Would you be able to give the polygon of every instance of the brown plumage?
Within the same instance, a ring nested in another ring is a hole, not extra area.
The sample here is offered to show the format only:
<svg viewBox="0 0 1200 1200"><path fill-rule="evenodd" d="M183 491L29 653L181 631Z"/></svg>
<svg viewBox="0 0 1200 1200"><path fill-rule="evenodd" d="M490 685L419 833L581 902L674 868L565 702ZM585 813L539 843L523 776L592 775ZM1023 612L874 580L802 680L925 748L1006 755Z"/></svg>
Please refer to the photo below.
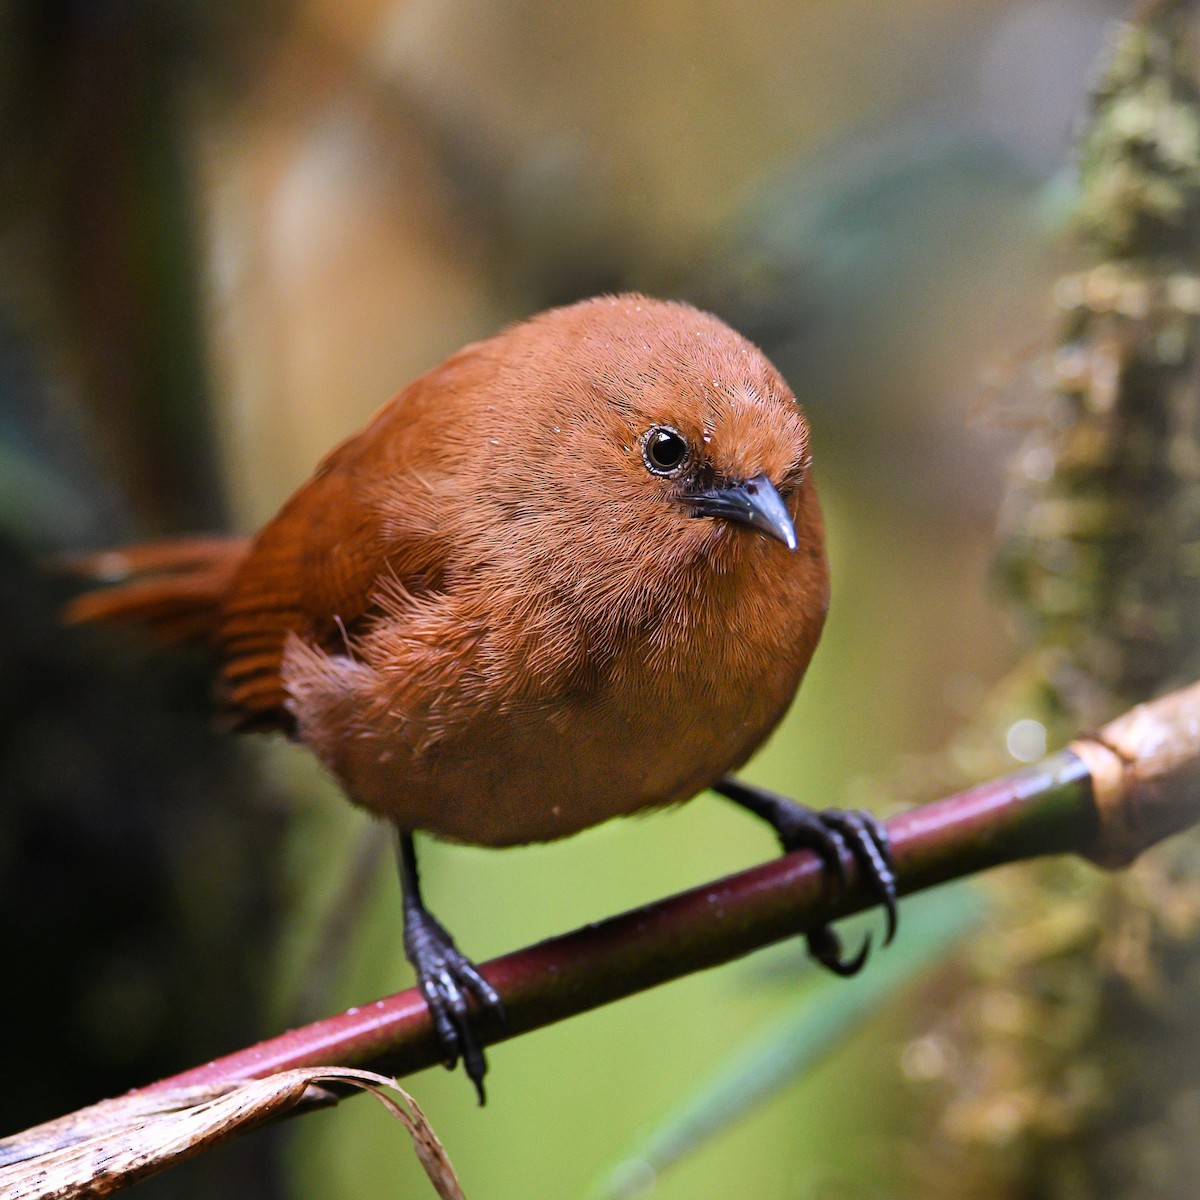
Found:
<svg viewBox="0 0 1200 1200"><path fill-rule="evenodd" d="M610 817L685 800L745 762L787 709L818 641L828 602L828 573L805 421L787 384L759 350L714 317L687 306L625 294L550 311L466 348L404 389L359 433L334 450L252 542L168 544L128 553L133 581L75 602L74 619L154 623L165 636L204 636L217 648L221 702L240 726L284 728L312 748L355 801L398 827L491 846L557 838Z"/></svg>
<svg viewBox="0 0 1200 1200"><path fill-rule="evenodd" d="M746 759L785 712L816 644L826 611L828 579L818 502L808 471L808 431L791 391L761 353L717 320L688 307L631 296L601 299L553 311L467 348L399 393L361 432L334 450L252 543L212 541L129 551L133 582L76 601L75 619L149 621L166 636L208 634L219 648L221 701L239 725L288 728L314 749L356 802L406 828L491 845L554 838L620 813L686 799ZM639 439L654 425L678 429L714 480L771 479L787 502L797 530L798 550L730 521L697 519L672 497L678 483L649 473Z"/></svg>

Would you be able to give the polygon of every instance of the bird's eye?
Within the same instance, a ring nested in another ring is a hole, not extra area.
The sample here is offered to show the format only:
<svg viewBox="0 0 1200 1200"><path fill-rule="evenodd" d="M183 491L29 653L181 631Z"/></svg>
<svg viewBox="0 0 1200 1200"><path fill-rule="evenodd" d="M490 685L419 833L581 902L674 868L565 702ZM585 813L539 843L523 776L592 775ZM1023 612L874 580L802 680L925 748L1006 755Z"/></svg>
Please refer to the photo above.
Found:
<svg viewBox="0 0 1200 1200"><path fill-rule="evenodd" d="M676 475L685 466L689 456L689 445L685 438L676 430L668 426L657 426L651 428L644 436L642 442L643 457L647 469L654 475L668 477Z"/></svg>

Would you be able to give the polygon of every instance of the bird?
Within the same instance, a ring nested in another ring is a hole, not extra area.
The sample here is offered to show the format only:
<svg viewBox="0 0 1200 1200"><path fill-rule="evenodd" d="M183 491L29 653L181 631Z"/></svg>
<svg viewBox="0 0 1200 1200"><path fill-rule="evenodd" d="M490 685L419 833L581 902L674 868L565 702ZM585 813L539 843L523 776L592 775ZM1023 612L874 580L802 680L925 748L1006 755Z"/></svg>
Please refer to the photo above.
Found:
<svg viewBox="0 0 1200 1200"><path fill-rule="evenodd" d="M428 1006L446 1067L461 1063L484 1103L485 1030L504 1030L502 1000L423 902L414 834L496 848L559 839L611 818L673 806L711 788L770 823L785 851L813 848L840 887L850 858L887 909L887 943L896 929L896 886L885 828L866 812L814 811L733 777L788 710L819 640L829 604L829 570L806 419L790 388L762 351L715 316L682 303L626 292L550 309L467 346L402 389L356 434L336 447L255 537L184 537L85 555L75 567L98 583L68 604L69 622L143 626L161 642L204 642L214 650L216 702L234 729L281 732L311 748L350 801L395 828L407 956ZM849 958L829 927L806 933L812 956L840 975L863 967L871 942Z"/></svg>

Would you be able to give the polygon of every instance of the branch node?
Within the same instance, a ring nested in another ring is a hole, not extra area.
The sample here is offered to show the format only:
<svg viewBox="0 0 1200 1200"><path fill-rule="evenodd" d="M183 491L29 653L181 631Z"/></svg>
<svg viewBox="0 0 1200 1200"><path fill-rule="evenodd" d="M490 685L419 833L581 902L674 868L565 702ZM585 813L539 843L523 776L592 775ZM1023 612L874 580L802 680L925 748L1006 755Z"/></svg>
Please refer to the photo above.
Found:
<svg viewBox="0 0 1200 1200"><path fill-rule="evenodd" d="M1068 747L1087 765L1092 777L1092 789L1099 830L1095 845L1088 850L1087 857L1101 866L1112 868L1127 865L1150 845L1194 822L1200 801L1200 683L1133 708L1095 734L1079 738Z"/></svg>

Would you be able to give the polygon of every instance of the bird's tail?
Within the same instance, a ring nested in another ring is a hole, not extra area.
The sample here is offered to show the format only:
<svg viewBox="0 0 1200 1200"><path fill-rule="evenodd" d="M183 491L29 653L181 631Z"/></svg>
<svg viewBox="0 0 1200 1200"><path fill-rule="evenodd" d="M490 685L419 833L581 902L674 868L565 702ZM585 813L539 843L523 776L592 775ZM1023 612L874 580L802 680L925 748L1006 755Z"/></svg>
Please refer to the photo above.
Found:
<svg viewBox="0 0 1200 1200"><path fill-rule="evenodd" d="M77 597L68 604L64 614L67 622L142 627L164 643L207 642L214 637L223 602L235 573L249 550L249 538L201 536L178 538L64 558L57 565L100 586Z"/></svg>

